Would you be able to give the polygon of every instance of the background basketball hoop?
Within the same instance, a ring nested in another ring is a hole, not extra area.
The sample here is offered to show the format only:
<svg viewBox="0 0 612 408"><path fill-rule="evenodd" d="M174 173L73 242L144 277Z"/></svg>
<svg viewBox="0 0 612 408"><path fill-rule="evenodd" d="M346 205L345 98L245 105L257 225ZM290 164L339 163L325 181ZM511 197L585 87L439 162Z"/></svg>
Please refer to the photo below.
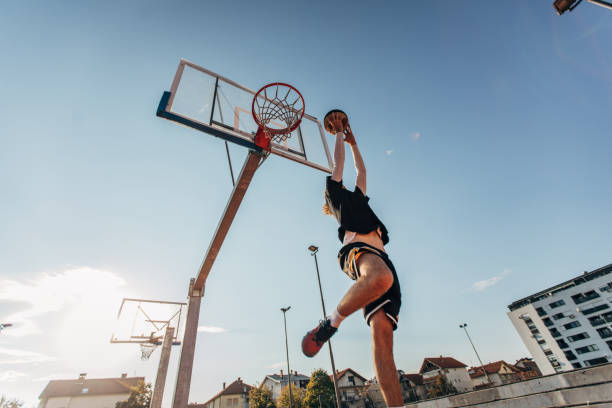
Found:
<svg viewBox="0 0 612 408"><path fill-rule="evenodd" d="M273 141L277 142L285 141L295 129L299 126L305 111L305 105L304 100L300 92L295 88L289 84L277 82L266 85L259 90L254 96L252 104L252 111L253 117L258 127L255 137L255 144L267 151L271 150L270 143Z"/></svg>

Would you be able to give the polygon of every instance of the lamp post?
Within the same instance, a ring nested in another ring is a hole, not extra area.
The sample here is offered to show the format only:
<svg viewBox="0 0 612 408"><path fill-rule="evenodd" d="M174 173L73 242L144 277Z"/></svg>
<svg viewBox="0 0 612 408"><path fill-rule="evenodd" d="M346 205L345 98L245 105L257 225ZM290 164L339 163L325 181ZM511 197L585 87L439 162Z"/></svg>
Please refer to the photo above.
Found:
<svg viewBox="0 0 612 408"><path fill-rule="evenodd" d="M284 324L285 333L286 347L286 354L287 364L288 376L289 396L290 400L289 401L289 408L292 408L292 395L291 378L291 374L289 362L288 345L287 335L286 316L286 312L292 307L290 306L285 307L287 308L283 308L279 309L283 312ZM281 385L282 383L282 377L281 379Z"/></svg>
<svg viewBox="0 0 612 408"><path fill-rule="evenodd" d="M467 323L464 323L459 325L460 328L463 328L471 344L480 363L483 371L488 383L490 383L491 382L482 362L476 349L467 331Z"/></svg>
<svg viewBox="0 0 612 408"><path fill-rule="evenodd" d="M563 14L566 11L572 11L580 4L582 0L555 0L552 5L559 15ZM612 10L612 3L606 1L600 0L586 0L589 2L600 6Z"/></svg>
<svg viewBox="0 0 612 408"><path fill-rule="evenodd" d="M0 331L1 331L6 328L9 327L13 326L12 325L11 323L0 323Z"/></svg>
<svg viewBox="0 0 612 408"><path fill-rule="evenodd" d="M310 245L308 248L314 258L315 262L317 278L321 301L323 314L324 320L327 315L324 302L321 283L319 270L317 257L318 247L314 245ZM335 365L332 348L331 342L332 341L328 340L328 344L330 355L332 370L335 392L337 407L341 408L340 398L339 393L337 382L337 377Z"/></svg>

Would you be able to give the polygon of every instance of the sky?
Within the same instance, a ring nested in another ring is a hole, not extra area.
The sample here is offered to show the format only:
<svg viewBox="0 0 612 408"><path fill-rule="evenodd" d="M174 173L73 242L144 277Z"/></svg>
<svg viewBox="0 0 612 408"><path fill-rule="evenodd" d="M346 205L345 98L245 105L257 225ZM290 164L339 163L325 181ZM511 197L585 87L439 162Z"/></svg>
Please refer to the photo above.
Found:
<svg viewBox="0 0 612 408"><path fill-rule="evenodd" d="M397 269L404 297L394 344L397 368L417 373L424 357L446 355L472 366L478 362L460 324L465 322L484 362L505 360L511 363L529 354L506 316L507 304L612 261L612 182L610 123L612 12L587 3L560 17L548 1L394 2L274 2L136 1L78 2L4 2L0 16L2 99L0 121L0 320L15 324L0 333L0 394L24 400L30 408L50 379L118 377L122 372L154 381L159 352L143 363L137 345L109 344L122 297L185 301L189 279L195 276L232 188L224 145L218 138L156 118L155 110L163 91L168 90L180 57L194 62L254 89L274 81L290 82L303 93L309 114L320 118L333 107L347 112L367 166L369 203L390 230L389 254ZM316 243L327 309L332 309L351 283L337 267L336 221L321 214L325 173L273 156L256 173L207 282L201 309L190 402L204 402L238 377L255 386L268 374L286 371L282 307L289 306L287 325L291 369L307 374L320 367L331 370L326 351L309 360L300 353L300 338L322 318L313 260L306 247ZM345 320L333 340L337 369L352 368L367 378L373 377L369 332L359 312ZM174 347L164 406L169 406L180 348ZM231 146L233 165L239 167L247 152L241 147ZM350 188L354 182L349 160L344 181Z"/></svg>

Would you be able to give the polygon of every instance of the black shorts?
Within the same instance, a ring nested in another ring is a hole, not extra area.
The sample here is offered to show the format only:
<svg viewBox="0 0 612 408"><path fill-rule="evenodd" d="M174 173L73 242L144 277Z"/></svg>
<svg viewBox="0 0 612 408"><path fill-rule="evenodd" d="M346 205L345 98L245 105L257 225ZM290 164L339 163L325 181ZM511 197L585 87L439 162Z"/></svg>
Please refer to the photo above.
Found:
<svg viewBox="0 0 612 408"><path fill-rule="evenodd" d="M387 316L392 322L394 331L397 328L399 311L401 306L401 293L398 278L394 267L387 254L370 245L360 242L354 242L341 248L338 254L338 260L341 268L351 279L356 280L361 276L356 264L356 258L361 254L367 252L375 254L381 258L392 272L394 280L390 289L379 298L364 307L364 316L368 325L370 324L369 320L375 312L382 308Z"/></svg>

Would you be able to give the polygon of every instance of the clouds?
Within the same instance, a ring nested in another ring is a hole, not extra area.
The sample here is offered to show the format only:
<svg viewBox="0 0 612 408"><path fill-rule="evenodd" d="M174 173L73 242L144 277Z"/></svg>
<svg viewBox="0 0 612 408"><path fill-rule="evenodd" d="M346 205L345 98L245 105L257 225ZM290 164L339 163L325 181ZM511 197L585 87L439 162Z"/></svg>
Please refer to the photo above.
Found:
<svg viewBox="0 0 612 408"><path fill-rule="evenodd" d="M422 136L421 132L413 132L410 136L411 140L414 142L418 141L421 137Z"/></svg>
<svg viewBox="0 0 612 408"><path fill-rule="evenodd" d="M197 331L199 332L203 332L215 334L227 332L227 329L219 327L209 326L199 326Z"/></svg>
<svg viewBox="0 0 612 408"><path fill-rule="evenodd" d="M0 347L0 364L20 364L39 363L43 362L52 361L56 359L41 353L31 351L15 349Z"/></svg>
<svg viewBox="0 0 612 408"><path fill-rule="evenodd" d="M483 291L490 287L495 285L503 279L512 272L508 269L504 269L501 274L484 280L477 281L472 284L472 289L476 291Z"/></svg>
<svg viewBox="0 0 612 408"><path fill-rule="evenodd" d="M0 302L12 303L22 307L10 315L0 315L0 320L13 323L13 327L3 331L3 336L20 337L41 333L37 321L46 315L64 310L70 306L92 305L103 301L105 294L112 293L117 293L117 289L125 284L124 280L111 272L85 267L79 267L53 273L42 273L34 279L21 281L8 279L0 279Z"/></svg>
<svg viewBox="0 0 612 408"><path fill-rule="evenodd" d="M0 372L0 382L11 382L15 381L19 378L22 377L27 376L25 373L19 372L12 370L7 370L9 371Z"/></svg>

